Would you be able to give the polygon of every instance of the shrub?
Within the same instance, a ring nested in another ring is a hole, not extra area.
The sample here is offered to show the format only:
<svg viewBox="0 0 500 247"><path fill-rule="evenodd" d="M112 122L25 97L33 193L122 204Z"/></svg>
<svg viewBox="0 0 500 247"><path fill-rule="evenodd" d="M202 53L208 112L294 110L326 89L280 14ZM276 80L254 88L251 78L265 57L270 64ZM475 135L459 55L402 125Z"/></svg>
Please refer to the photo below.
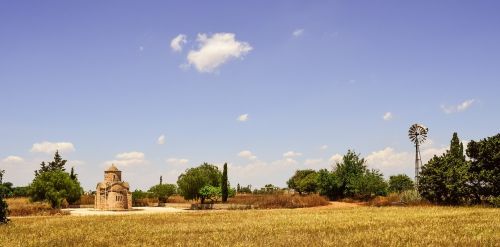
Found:
<svg viewBox="0 0 500 247"><path fill-rule="evenodd" d="M175 184L159 184L150 188L148 192L152 193L153 196L159 199L157 200L162 203L165 203L169 197L176 193L177 188Z"/></svg>
<svg viewBox="0 0 500 247"><path fill-rule="evenodd" d="M48 203L44 202L30 202L28 198L8 198L7 203L9 206L9 216L37 216L58 215L67 214L67 212L64 212L59 209L53 209Z"/></svg>
<svg viewBox="0 0 500 247"><path fill-rule="evenodd" d="M488 202L494 207L500 208L500 196L494 197L493 196L488 198Z"/></svg>
<svg viewBox="0 0 500 247"><path fill-rule="evenodd" d="M391 192L395 192L400 193L404 191L409 190L414 188L414 184L410 177L409 177L405 174L400 174L398 175L390 176L389 181L389 191Z"/></svg>
<svg viewBox="0 0 500 247"><path fill-rule="evenodd" d="M400 195L401 202L408 205L415 205L419 204L423 202L421 195L417 191L413 189L414 190L409 190L403 191Z"/></svg>
<svg viewBox="0 0 500 247"><path fill-rule="evenodd" d="M202 204L206 201L204 200L210 200L211 202L212 203L217 202L222 195L222 192L220 187L210 186L212 185L207 185L200 189L199 193L201 201L201 205Z"/></svg>

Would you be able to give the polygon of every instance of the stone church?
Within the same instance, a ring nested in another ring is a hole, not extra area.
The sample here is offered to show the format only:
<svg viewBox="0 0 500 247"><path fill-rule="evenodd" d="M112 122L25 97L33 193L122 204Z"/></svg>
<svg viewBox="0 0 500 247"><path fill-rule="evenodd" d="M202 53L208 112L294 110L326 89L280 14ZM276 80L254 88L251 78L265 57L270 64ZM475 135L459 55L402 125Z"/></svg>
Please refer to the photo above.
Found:
<svg viewBox="0 0 500 247"><path fill-rule="evenodd" d="M129 184L121 180L121 172L113 163L104 173L104 181L97 184L96 190L95 201L95 210L132 210L132 195L129 189Z"/></svg>

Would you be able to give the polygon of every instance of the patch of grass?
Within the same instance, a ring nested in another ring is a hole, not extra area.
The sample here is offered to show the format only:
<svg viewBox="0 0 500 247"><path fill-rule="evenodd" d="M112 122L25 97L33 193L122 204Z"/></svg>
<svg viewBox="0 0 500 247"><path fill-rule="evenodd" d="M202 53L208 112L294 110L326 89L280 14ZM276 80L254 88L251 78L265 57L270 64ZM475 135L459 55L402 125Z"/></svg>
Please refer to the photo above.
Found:
<svg viewBox="0 0 500 247"><path fill-rule="evenodd" d="M52 209L48 203L36 202L32 202L27 198L8 198L6 199L10 213L9 216L38 216L57 215L61 215L66 214L59 209Z"/></svg>
<svg viewBox="0 0 500 247"><path fill-rule="evenodd" d="M316 208L264 210L243 210L156 214L145 215L101 216L75 217L70 216L60 217L45 217L13 218L10 224L0 227L0 246L155 246L160 245L167 246L497 246L500 241L500 208L440 207L356 207L347 209Z"/></svg>

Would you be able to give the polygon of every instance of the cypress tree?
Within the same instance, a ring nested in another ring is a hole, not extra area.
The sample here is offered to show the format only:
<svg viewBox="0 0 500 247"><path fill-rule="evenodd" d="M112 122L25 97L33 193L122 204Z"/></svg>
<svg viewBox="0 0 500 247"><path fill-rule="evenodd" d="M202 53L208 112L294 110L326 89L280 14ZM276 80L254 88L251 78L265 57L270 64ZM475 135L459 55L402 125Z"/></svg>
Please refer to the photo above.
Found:
<svg viewBox="0 0 500 247"><path fill-rule="evenodd" d="M222 181L221 188L222 198L222 202L227 202L228 194L228 184L227 167L227 163L225 163L223 169Z"/></svg>

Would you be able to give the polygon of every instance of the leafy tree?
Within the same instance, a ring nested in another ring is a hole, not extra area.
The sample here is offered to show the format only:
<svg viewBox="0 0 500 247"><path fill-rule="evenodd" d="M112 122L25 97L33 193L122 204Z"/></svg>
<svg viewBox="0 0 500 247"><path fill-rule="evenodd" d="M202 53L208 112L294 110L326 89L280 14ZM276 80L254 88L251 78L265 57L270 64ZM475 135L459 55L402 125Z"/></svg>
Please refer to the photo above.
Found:
<svg viewBox="0 0 500 247"><path fill-rule="evenodd" d="M3 177L5 173L5 170L0 170L0 184L4 183L3 182Z"/></svg>
<svg viewBox="0 0 500 247"><path fill-rule="evenodd" d="M70 178L73 180L77 180L77 176L78 176L74 171L74 167L71 167L70 174Z"/></svg>
<svg viewBox="0 0 500 247"><path fill-rule="evenodd" d="M357 183L357 180L364 175L367 170L366 163L365 159L359 157L361 156L353 151L348 150L347 154L343 156L342 162L337 163L334 171L337 177L339 183L339 187L344 197L354 196L356 192L356 188L355 183Z"/></svg>
<svg viewBox="0 0 500 247"><path fill-rule="evenodd" d="M309 169L305 170L297 170L293 176L287 181L287 184L290 189L294 189L296 191L300 194L305 193L312 193L316 191L317 184L316 181L317 174L316 171Z"/></svg>
<svg viewBox="0 0 500 247"><path fill-rule="evenodd" d="M400 193L404 191L413 189L414 188L414 184L410 177L405 174L398 174L400 175L396 175L390 176L389 181L389 191L391 192L395 192Z"/></svg>
<svg viewBox="0 0 500 247"><path fill-rule="evenodd" d="M228 183L227 165L227 163L225 163L223 167L223 170L221 184L222 202L227 202L228 194L229 196Z"/></svg>
<svg viewBox="0 0 500 247"><path fill-rule="evenodd" d="M499 197L500 195L500 134L483 139L477 142L473 141L469 142L466 153L472 160L469 170L470 174L471 193L475 202L479 203L482 199L486 199L490 197Z"/></svg>
<svg viewBox="0 0 500 247"><path fill-rule="evenodd" d="M446 153L440 156L435 156L426 164L422 168L422 170L419 175L419 191L423 197L430 201L440 204L456 205L467 202L470 193L470 188L468 184L469 180L469 175L468 171L471 163L466 160L463 154L463 146L458 137L457 133L454 133L451 141L450 148Z"/></svg>
<svg viewBox="0 0 500 247"><path fill-rule="evenodd" d="M47 165L44 161L43 163L42 161L40 169L37 171L35 171L35 176L37 176L42 173L44 172L51 171L65 171L65 169L64 167L67 162L67 160L63 160L58 151L57 150L54 156L54 160L49 162Z"/></svg>
<svg viewBox="0 0 500 247"><path fill-rule="evenodd" d="M158 198L159 202L164 203L168 200L168 198L176 193L177 188L175 184L159 184L154 186L149 189L149 193L150 191L154 197Z"/></svg>
<svg viewBox="0 0 500 247"><path fill-rule="evenodd" d="M212 203L217 202L220 197L222 196L222 192L220 187L217 187L209 185L206 185L200 189L199 194L201 200L201 204L205 203L205 200L210 200L211 202Z"/></svg>
<svg viewBox="0 0 500 247"><path fill-rule="evenodd" d="M0 224L4 224L8 223L9 219L7 217L9 212L8 207L8 205L2 196L0 196Z"/></svg>
<svg viewBox="0 0 500 247"><path fill-rule="evenodd" d="M65 200L71 203L76 201L80 198L83 193L83 190L80 185L78 181L71 179L69 174L63 171L59 170L53 171L46 171L42 173L38 174L30 185L29 192L30 196L33 201L48 201L51 205L52 208L60 208L62 201Z"/></svg>
<svg viewBox="0 0 500 247"><path fill-rule="evenodd" d="M180 194L187 200L196 200L200 199L200 189L207 185L210 185L215 187L219 187L222 175L216 166L206 163L205 163L197 167L188 169L178 177L177 183L179 190Z"/></svg>
<svg viewBox="0 0 500 247"><path fill-rule="evenodd" d="M5 182L7 183L1 183L0 186L0 197L8 197L12 196L13 192L13 187L12 189L13 184L9 182Z"/></svg>
<svg viewBox="0 0 500 247"><path fill-rule="evenodd" d="M381 196L387 194L387 183L384 181L383 176L378 170L366 170L364 174L360 176L353 180L352 179L352 184L354 188L354 194L355 196L367 199L373 196Z"/></svg>
<svg viewBox="0 0 500 247"><path fill-rule="evenodd" d="M29 186L21 186L17 187L14 187L12 191L12 196L15 197L25 197L29 196Z"/></svg>
<svg viewBox="0 0 500 247"><path fill-rule="evenodd" d="M326 169L322 169L318 171L317 178L317 190L320 195L325 196L332 200L341 197L343 193L340 189L339 184L338 178L334 172L331 172Z"/></svg>

